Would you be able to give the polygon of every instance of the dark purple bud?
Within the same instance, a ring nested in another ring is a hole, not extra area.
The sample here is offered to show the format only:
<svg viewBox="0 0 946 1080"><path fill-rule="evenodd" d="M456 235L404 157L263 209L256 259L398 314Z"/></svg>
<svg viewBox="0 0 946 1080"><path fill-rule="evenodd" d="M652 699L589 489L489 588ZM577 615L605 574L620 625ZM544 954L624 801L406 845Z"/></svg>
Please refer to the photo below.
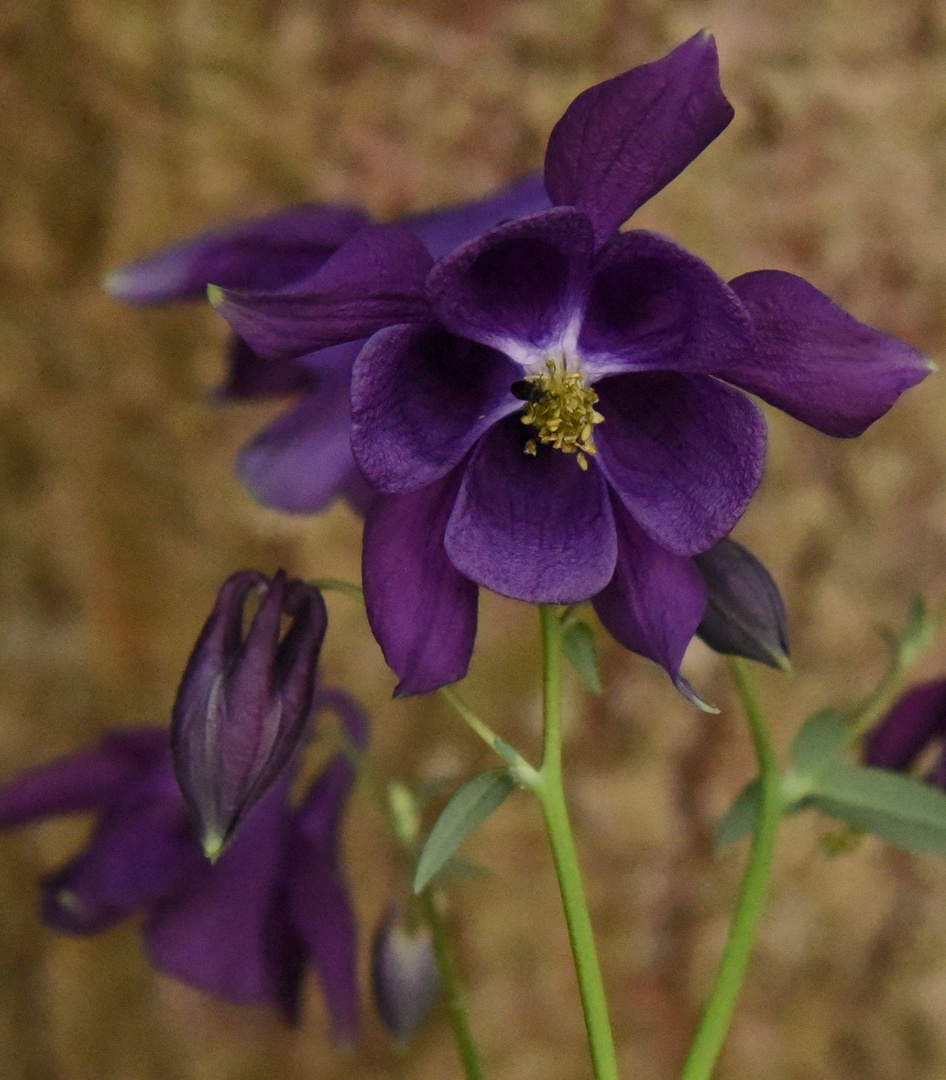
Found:
<svg viewBox="0 0 946 1080"><path fill-rule="evenodd" d="M865 763L873 767L897 771L907 770L929 745L946 734L946 681L942 680L917 686L900 698L888 714L870 734L865 744ZM931 778L937 786L946 787L946 777L942 761Z"/></svg>
<svg viewBox="0 0 946 1080"><path fill-rule="evenodd" d="M400 1042L410 1041L436 1001L440 987L435 951L430 931L425 925L409 927L400 908L393 904L378 929L374 938L372 954L372 977L376 1006L383 1023Z"/></svg>
<svg viewBox="0 0 946 1080"><path fill-rule="evenodd" d="M314 699L316 666L328 619L320 593L280 571L271 582L259 572L241 571L224 584L187 665L173 710L172 749L176 774L208 858L215 860L247 813L280 774L304 734ZM247 602L251 595L260 595L259 607L246 633L243 628Z"/></svg>
<svg viewBox="0 0 946 1080"><path fill-rule="evenodd" d="M708 602L705 614L696 633L711 649L723 654L739 656L783 670L790 669L786 609L777 586L766 568L745 548L731 540L724 540L706 552L694 557L694 562L707 588Z"/></svg>

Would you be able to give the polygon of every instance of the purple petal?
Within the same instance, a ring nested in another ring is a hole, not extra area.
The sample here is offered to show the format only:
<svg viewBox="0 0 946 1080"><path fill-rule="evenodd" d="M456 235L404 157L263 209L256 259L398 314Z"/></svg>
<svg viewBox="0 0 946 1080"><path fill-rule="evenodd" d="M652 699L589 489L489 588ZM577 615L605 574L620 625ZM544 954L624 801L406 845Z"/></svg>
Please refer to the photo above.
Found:
<svg viewBox="0 0 946 1080"><path fill-rule="evenodd" d="M338 830L355 773L347 759L339 755L332 759L307 796L297 814L291 838L289 864L292 870L288 885L289 910L294 928L310 955L320 979L331 1019L333 1035L338 1042L351 1042L358 1031L360 1006L357 970L357 928L345 878L340 866Z"/></svg>
<svg viewBox="0 0 946 1080"><path fill-rule="evenodd" d="M67 933L86 934L101 931L135 911L151 904L180 887L202 864L202 855L187 820L184 804L173 778L169 759L156 765L146 778L134 785L100 823L87 849L67 866L44 881L42 891L43 920L53 928Z"/></svg>
<svg viewBox="0 0 946 1080"><path fill-rule="evenodd" d="M367 513L363 549L363 581L368 621L389 665L400 679L395 696L426 693L462 678L467 672L476 634L478 591L476 585L460 574L448 559L444 547L444 533L460 480L462 467L424 490L405 495L379 497Z"/></svg>
<svg viewBox="0 0 946 1080"><path fill-rule="evenodd" d="M593 600L593 605L604 626L625 647L660 664L685 696L699 704L686 682L680 675L680 665L687 647L701 621L706 605L706 591L701 578L690 560L671 553L655 543L634 521L616 498L614 511L618 540L618 553L615 573L608 585Z"/></svg>
<svg viewBox="0 0 946 1080"><path fill-rule="evenodd" d="M119 269L106 280L105 288L112 296L130 303L155 304L202 298L209 284L240 290L269 290L284 286L314 273L336 250L369 222L363 211L343 206L299 205L263 218L242 222L227 229L210 232L175 245Z"/></svg>
<svg viewBox="0 0 946 1080"><path fill-rule="evenodd" d="M556 209L492 229L439 262L428 277L429 294L439 319L453 332L502 350L521 363L538 350L558 345L580 315L588 285L593 247L592 231L585 214L569 209Z"/></svg>
<svg viewBox="0 0 946 1080"><path fill-rule="evenodd" d="M575 206L585 211L593 221L596 240L599 246L645 202L664 187L706 148L727 126L735 113L720 88L718 59L714 38L703 30L660 60L631 70L581 93L552 130L545 159L545 183L553 204Z"/></svg>
<svg viewBox="0 0 946 1080"><path fill-rule="evenodd" d="M355 701L345 693L337 690L318 689L313 707L314 712L325 709L335 712L342 723L346 739L354 748L363 751L367 748L370 732L370 720L364 709Z"/></svg>
<svg viewBox="0 0 946 1080"><path fill-rule="evenodd" d="M120 796L138 778L147 772L168 750L168 733L164 728L144 728L117 732L106 737L97 748L80 752L21 774L0 790L0 830L55 815L101 810Z"/></svg>
<svg viewBox="0 0 946 1080"><path fill-rule="evenodd" d="M277 359L303 355L326 347L366 337L385 326L423 319L428 313L423 284L433 260L419 239L406 229L394 226L365 227L343 246L314 275L294 283L291 289L275 292L230 291L212 287L209 294L216 308L247 343L262 356Z"/></svg>
<svg viewBox="0 0 946 1080"><path fill-rule="evenodd" d="M268 360L259 356L238 336L232 335L227 347L227 374L225 382L215 390L214 395L218 401L237 401L269 396L281 396L306 392L312 388L313 378L309 370L297 360Z"/></svg>
<svg viewBox="0 0 946 1080"><path fill-rule="evenodd" d="M522 371L501 354L485 346L453 335L438 326L392 327L371 338L356 362L352 380L352 451L360 468L375 490L385 494L401 494L423 489L452 470L484 432L505 414L521 409L521 403L509 390Z"/></svg>
<svg viewBox="0 0 946 1080"><path fill-rule="evenodd" d="M868 765L880 768L899 771L907 769L932 740L946 734L946 681L941 680L916 687L902 697L867 739L865 747L865 760Z"/></svg>
<svg viewBox="0 0 946 1080"><path fill-rule="evenodd" d="M604 588L615 570L616 543L613 519L603 477L593 465L583 472L575 457L541 445L533 458L524 452L525 430L517 415L501 422L482 439L470 459L446 530L445 547L450 560L462 574L496 592L532 603L570 603L585 600Z"/></svg>
<svg viewBox="0 0 946 1080"><path fill-rule="evenodd" d="M351 449L348 379L326 379L318 379L318 385L292 409L266 428L241 450L238 460L239 476L251 494L261 505L295 514L314 514L326 509L335 498L346 491L357 471Z"/></svg>
<svg viewBox="0 0 946 1080"><path fill-rule="evenodd" d="M290 816L286 803L286 783L275 787L247 818L243 829L215 865L204 864L185 889L156 907L146 929L146 942L151 962L156 968L204 991L238 1003L276 1006L294 1015L302 969L302 953L279 903L286 863Z"/></svg>
<svg viewBox="0 0 946 1080"><path fill-rule="evenodd" d="M855 437L886 412L902 393L925 378L934 369L929 360L908 345L860 323L803 279L781 271L761 271L741 276L730 283L751 316L755 330L755 346L740 361L719 371L720 377L752 393L816 429L836 437Z"/></svg>
<svg viewBox="0 0 946 1080"><path fill-rule="evenodd" d="M639 525L659 544L678 555L692 555L706 550L727 535L743 513L761 478L766 438L763 416L748 398L706 376L686 376L670 372L621 375L597 384L604 423L595 428L598 462L608 480Z"/></svg>
<svg viewBox="0 0 946 1080"><path fill-rule="evenodd" d="M551 205L540 174L519 181L488 198L435 211L422 216L406 219L403 223L422 240L435 259L440 259L454 249L506 220L514 220L549 209Z"/></svg>
<svg viewBox="0 0 946 1080"><path fill-rule="evenodd" d="M618 235L606 244L596 261L590 293L578 341L582 363L594 380L618 372L679 369L688 372L712 372L743 357L751 344L752 324L738 297L704 262L660 235L638 231Z"/></svg>

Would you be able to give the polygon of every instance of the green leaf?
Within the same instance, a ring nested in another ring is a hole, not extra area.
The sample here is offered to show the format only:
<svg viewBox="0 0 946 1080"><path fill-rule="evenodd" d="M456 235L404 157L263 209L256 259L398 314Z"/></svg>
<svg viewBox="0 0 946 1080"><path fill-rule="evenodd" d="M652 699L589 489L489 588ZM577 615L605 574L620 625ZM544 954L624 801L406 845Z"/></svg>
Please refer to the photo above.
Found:
<svg viewBox="0 0 946 1080"><path fill-rule="evenodd" d="M576 670L588 689L599 696L603 691L600 673L592 631L586 623L580 621L571 624L565 632L563 641L565 655Z"/></svg>
<svg viewBox="0 0 946 1080"><path fill-rule="evenodd" d="M413 886L415 893L420 893L450 859L475 828L494 812L515 788L516 783L504 767L496 767L470 780L455 793L434 825L420 853L415 871Z"/></svg>
<svg viewBox="0 0 946 1080"><path fill-rule="evenodd" d="M754 833L759 816L761 796L761 780L757 778L745 787L735 800L727 812L717 825L714 836L714 847L718 853L728 846Z"/></svg>
<svg viewBox="0 0 946 1080"><path fill-rule="evenodd" d="M893 772L837 762L819 774L808 804L853 828L869 831L908 851L946 856L946 793L921 781Z"/></svg>
<svg viewBox="0 0 946 1080"><path fill-rule="evenodd" d="M801 729L795 739L791 752L796 771L806 777L812 777L837 762L848 744L848 728L843 718L835 711L828 709L811 718Z"/></svg>

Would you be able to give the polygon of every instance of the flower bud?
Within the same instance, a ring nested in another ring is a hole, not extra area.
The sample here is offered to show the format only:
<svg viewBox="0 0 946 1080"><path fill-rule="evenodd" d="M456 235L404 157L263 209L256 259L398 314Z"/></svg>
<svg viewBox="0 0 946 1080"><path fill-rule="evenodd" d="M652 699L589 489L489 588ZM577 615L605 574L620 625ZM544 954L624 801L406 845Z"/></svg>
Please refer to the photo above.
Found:
<svg viewBox="0 0 946 1080"><path fill-rule="evenodd" d="M706 586L708 599L706 611L696 633L711 649L723 654L740 656L783 670L790 669L787 620L784 602L774 581L764 566L745 548L731 540L724 540L706 552L694 557L694 563Z"/></svg>
<svg viewBox="0 0 946 1080"><path fill-rule="evenodd" d="M430 930L424 925L409 928L399 907L393 904L375 934L372 953L372 975L376 1007L383 1022L398 1041L409 1042L436 1001L440 986L435 952Z"/></svg>
<svg viewBox="0 0 946 1080"><path fill-rule="evenodd" d="M316 666L328 619L323 599L317 591L279 571L271 583L259 572L243 571L231 576L222 588L187 665L173 710L172 751L176 775L208 858L216 860L247 813L279 775L304 734L314 701ZM262 599L246 634L243 629L247 599L257 592Z"/></svg>

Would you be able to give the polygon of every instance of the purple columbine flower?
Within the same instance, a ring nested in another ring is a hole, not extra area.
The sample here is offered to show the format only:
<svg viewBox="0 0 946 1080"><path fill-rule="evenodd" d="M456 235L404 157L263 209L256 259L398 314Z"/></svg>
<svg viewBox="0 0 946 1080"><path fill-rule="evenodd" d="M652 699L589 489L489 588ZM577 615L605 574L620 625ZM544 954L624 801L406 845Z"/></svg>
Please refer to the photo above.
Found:
<svg viewBox="0 0 946 1080"><path fill-rule="evenodd" d="M187 664L173 709L171 744L176 775L208 858L216 859L250 809L279 776L306 733L315 694L317 663L327 625L327 611L319 591L278 572L271 582L257 571L240 571L225 582ZM256 596L260 603L246 634L243 629L248 601Z"/></svg>
<svg viewBox="0 0 946 1080"><path fill-rule="evenodd" d="M937 743L941 748L937 761L928 778L935 786L946 789L946 747L942 744L946 736L946 680L939 680L916 687L903 696L866 739L864 751L866 764L878 768L901 772L908 770L928 748Z"/></svg>
<svg viewBox="0 0 946 1080"><path fill-rule="evenodd" d="M89 844L78 856L41 883L42 918L53 929L77 935L97 934L137 911L146 913L144 936L149 958L156 968L209 993L239 1003L275 1007L289 1023L298 1018L304 964L310 960L320 976L336 1039L349 1041L357 1031L359 1011L355 919L340 863L338 831L355 772L344 754L334 757L294 810L287 801L293 773L287 771L246 817L234 840L214 865L206 862L174 778L166 729L149 728L114 732L97 747L25 773L0 790L0 830L63 814L94 812L98 820ZM337 711L354 746L363 749L368 735L367 717L348 698L322 691L315 705Z"/></svg>
<svg viewBox="0 0 946 1080"><path fill-rule="evenodd" d="M320 513L340 494L358 511L365 512L372 495L351 456L349 390L353 363L364 341L351 342L290 357L262 357L235 334L227 345L227 377L215 396L224 401L243 401L275 396L299 395L298 403L261 432L239 452L238 475L260 504L292 513ZM371 223L364 211L346 206L305 204L190 239L120 269L106 279L105 288L115 297L131 304L152 305L205 298L209 284L237 290L280 290L294 287L319 271L339 248ZM550 204L539 175L522 180L490 198L406 219L405 224L436 259L497 223L547 208Z"/></svg>
<svg viewBox="0 0 946 1080"><path fill-rule="evenodd" d="M773 270L747 274L726 285L704 262L657 234L616 230L722 132L734 114L720 87L715 42L701 32L660 60L588 89L573 102L550 135L543 176L553 208L488 231L435 263L413 234L398 228L362 230L308 280L280 293L216 291L215 304L259 354L284 358L373 333L356 362L352 382L353 452L367 480L382 495L368 512L364 546L364 587L370 622L404 694L428 691L464 676L473 649L479 585L527 602L566 604L591 599L604 625L623 645L662 664L685 693L692 693L679 675L681 659L707 608L705 584L692 559L720 542L739 520L761 478L766 424L747 390L829 435L857 436L931 369L916 350L856 321L799 277Z"/></svg>

